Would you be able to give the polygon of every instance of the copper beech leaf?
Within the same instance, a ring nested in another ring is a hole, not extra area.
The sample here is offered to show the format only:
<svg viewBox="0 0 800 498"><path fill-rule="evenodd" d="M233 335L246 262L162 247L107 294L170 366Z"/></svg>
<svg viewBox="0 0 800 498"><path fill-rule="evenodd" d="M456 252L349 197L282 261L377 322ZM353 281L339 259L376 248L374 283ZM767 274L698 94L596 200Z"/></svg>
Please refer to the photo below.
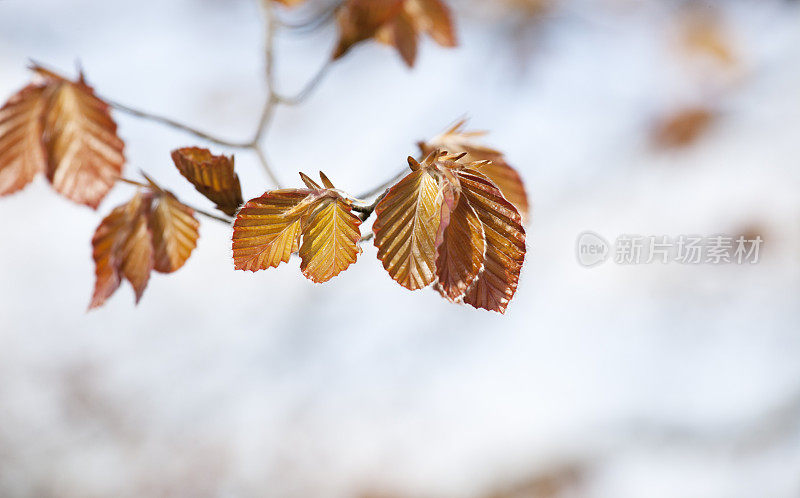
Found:
<svg viewBox="0 0 800 498"><path fill-rule="evenodd" d="M174 163L181 174L194 185L197 191L216 204L217 209L232 217L243 203L240 181L234 170L234 158L221 155L215 156L207 149L191 147L174 150L171 155Z"/></svg>
<svg viewBox="0 0 800 498"><path fill-rule="evenodd" d="M525 232L520 215L511 203L505 199L499 189L490 181L474 171L467 170L458 176L462 190L462 197L467 199L482 223L486 240L486 251L483 270L464 296L464 302L478 308L504 313L516 290L526 251L525 240Z"/></svg>
<svg viewBox="0 0 800 498"><path fill-rule="evenodd" d="M81 74L77 81L71 81L38 66L32 66L37 80L11 98L0 112L0 195L12 193L31 181L36 172L44 172L56 191L75 202L96 208L120 176L125 160L123 154L124 143L117 135L117 126L111 117L108 105L96 96Z"/></svg>
<svg viewBox="0 0 800 498"><path fill-rule="evenodd" d="M118 289L123 278L130 282L134 290L137 303L141 299L153 269L166 273L173 272L182 267L196 245L199 225L192 210L182 204L170 193L154 187L150 192L137 192L130 201L113 209L111 213L103 219L96 231L92 240L96 279L95 288L89 309L99 307Z"/></svg>
<svg viewBox="0 0 800 498"><path fill-rule="evenodd" d="M199 237L199 223L195 217L192 209L182 204L171 193L165 192L154 200L154 205L151 209L148 220L152 236L152 242L154 250L154 270L163 273L171 273L182 267L188 259L195 248Z"/></svg>
<svg viewBox="0 0 800 498"><path fill-rule="evenodd" d="M343 198L325 198L314 208L309 216L303 231L303 241L299 251L301 259L301 270L308 279L318 283L326 282L348 268L351 264L355 263L357 255L361 253L361 249L358 245L361 236L359 227L362 221L351 212L351 207Z"/></svg>
<svg viewBox="0 0 800 498"><path fill-rule="evenodd" d="M466 161L490 161L490 163L479 167L480 172L491 180L511 203L515 205L522 216L523 220L527 220L529 212L529 203L524 184L518 172L509 165L503 153L480 143L480 139L487 134L482 131L465 131L466 121L462 119L445 132L427 142L423 142L419 144L423 154L426 155L437 149L443 149L453 153L467 152Z"/></svg>
<svg viewBox="0 0 800 498"><path fill-rule="evenodd" d="M358 245L361 220L352 213L352 202L341 195L326 176L321 173L323 188L307 176L301 173L301 177L308 189L286 189L270 191L246 203L239 212L234 223L232 243L235 270L256 271L278 266L281 262L288 262L293 253L300 252L302 273L309 279L318 283L328 281L355 262L357 256L361 251Z"/></svg>
<svg viewBox="0 0 800 498"><path fill-rule="evenodd" d="M442 199L438 179L432 172L425 169L418 169L407 176L391 188L375 208L376 219L373 225L374 243L378 250L378 257L391 277L401 285L410 290L416 290L430 285L436 279L436 237L440 224Z"/></svg>
<svg viewBox="0 0 800 498"><path fill-rule="evenodd" d="M488 163L466 161L466 153L452 155L437 149L427 156L421 164L409 158L412 172L388 191L376 207L376 219L373 228L379 258L393 279L413 291L435 282L435 288L447 299L453 302L464 302L475 307L504 313L516 290L525 252L525 233L518 210L503 196L498 187L480 172Z"/></svg>
<svg viewBox="0 0 800 498"><path fill-rule="evenodd" d="M409 67L413 67L416 59L419 33L428 33L440 46L453 47L457 45L450 9L442 0L346 0L338 12L339 40L333 56L335 60L342 57L356 44L372 38L395 47Z"/></svg>
<svg viewBox="0 0 800 498"><path fill-rule="evenodd" d="M44 87L32 84L26 87L13 96L9 100L0 110L0 195L5 195L18 191L31 182L36 175L46 170L46 161L42 138L42 118L45 110Z"/></svg>
<svg viewBox="0 0 800 498"><path fill-rule="evenodd" d="M444 204L443 210L452 210L447 217L450 221L442 232L441 240L437 244L437 281L436 288L442 296L453 302L462 297L481 271L485 256L485 236L482 224L466 196L460 194L454 209Z"/></svg>

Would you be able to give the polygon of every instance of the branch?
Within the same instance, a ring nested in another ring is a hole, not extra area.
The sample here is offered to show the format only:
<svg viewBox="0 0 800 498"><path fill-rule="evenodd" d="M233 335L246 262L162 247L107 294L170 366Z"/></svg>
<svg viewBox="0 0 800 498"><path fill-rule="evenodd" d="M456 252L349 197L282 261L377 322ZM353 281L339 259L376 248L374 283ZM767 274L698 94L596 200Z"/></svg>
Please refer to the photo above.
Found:
<svg viewBox="0 0 800 498"><path fill-rule="evenodd" d="M197 213L210 219L221 222L227 225L233 224L234 219L223 217L195 207L182 201L178 202L191 209ZM155 189L162 190L153 184L146 184L138 181L125 178L118 178L118 181L131 185L146 189L152 191ZM161 191L162 195L163 191Z"/></svg>
<svg viewBox="0 0 800 498"><path fill-rule="evenodd" d="M407 166L399 172L390 179L379 185L365 192L358 195L358 198L364 199L369 198L377 194L386 190L392 186L398 181L409 173Z"/></svg>
<svg viewBox="0 0 800 498"><path fill-rule="evenodd" d="M188 133L206 141L222 146L237 149L246 149L252 146L251 142L240 142L225 140L169 118L133 108L104 97L99 97L106 102L113 108L131 115L137 117L162 124Z"/></svg>

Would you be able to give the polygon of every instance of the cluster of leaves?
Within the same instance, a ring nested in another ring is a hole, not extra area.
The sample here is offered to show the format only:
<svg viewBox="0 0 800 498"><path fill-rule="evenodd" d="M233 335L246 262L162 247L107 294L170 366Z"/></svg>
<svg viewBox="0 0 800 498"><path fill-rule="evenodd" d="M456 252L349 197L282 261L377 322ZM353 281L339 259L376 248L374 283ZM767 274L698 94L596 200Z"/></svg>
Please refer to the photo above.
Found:
<svg viewBox="0 0 800 498"><path fill-rule="evenodd" d="M372 39L394 47L408 66L413 67L416 60L420 34L425 32L440 45L444 47L456 47L457 40L450 10L442 0L345 0L337 12L337 20L339 31L339 39L333 54L334 60L342 57L356 44ZM284 5L291 7L301 4L305 0L274 0Z"/></svg>
<svg viewBox="0 0 800 498"><path fill-rule="evenodd" d="M437 137L419 143L419 158L408 157L411 171L370 204L336 188L322 171L319 184L301 172L304 188L271 190L245 203L232 156L215 155L205 148L189 147L174 150L171 155L177 170L228 219L189 207L142 173L145 183L121 178L124 164L123 146L106 102L99 98L81 74L73 81L34 64L34 81L11 97L0 110L0 197L20 190L43 172L56 191L73 201L96 209L118 179L138 187L131 200L113 209L97 227L92 242L97 279L89 308L101 307L126 279L132 286L138 303L153 272L172 273L183 267L196 247L199 236L197 213L231 223L234 269L256 271L275 267L299 254L301 273L314 282L325 283L351 266L362 252L359 244L373 237L378 257L391 278L410 291L432 286L447 300L503 313L514 296L525 255L525 223L529 202L519 174L509 165L501 152L478 143L484 133L466 131L462 121ZM339 58L360 42L373 39L395 46L409 67L415 63L419 33L427 33L443 47L457 44L449 10L441 0L346 0L337 11L340 36L333 58ZM375 213L372 233L362 236L361 225ZM290 7L304 0L273 0Z"/></svg>
<svg viewBox="0 0 800 498"><path fill-rule="evenodd" d="M56 191L75 202L96 208L111 188L120 174L124 163L123 142L116 134L117 127L110 115L108 105L98 98L81 74L77 81L70 81L39 66L32 66L35 80L10 98L0 111L0 196L18 191L33 180L37 174L44 173Z"/></svg>
<svg viewBox="0 0 800 498"><path fill-rule="evenodd" d="M503 313L515 293L526 250L523 216L527 216L528 199L518 173L506 162L503 154L474 142L483 133L463 131L463 121L433 140L419 144L425 155L422 161L409 157L410 173L383 194L374 207L376 218L372 230L379 257L391 278L410 291L432 286L447 300ZM347 269L361 251L357 244L361 238L359 213L369 214L371 210L335 187L321 172L322 187L301 173L307 188L274 190L247 202L238 213L233 230L233 255L236 269L254 271L266 269L288 261L293 253L300 253L302 273L313 282L325 282ZM450 154L441 147L446 143L458 154Z"/></svg>

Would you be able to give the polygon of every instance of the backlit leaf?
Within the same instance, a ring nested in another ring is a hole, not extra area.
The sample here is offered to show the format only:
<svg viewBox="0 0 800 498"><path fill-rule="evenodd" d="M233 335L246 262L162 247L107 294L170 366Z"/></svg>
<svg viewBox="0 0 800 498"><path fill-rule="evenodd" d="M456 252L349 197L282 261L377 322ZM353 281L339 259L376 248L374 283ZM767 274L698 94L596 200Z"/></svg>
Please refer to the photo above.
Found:
<svg viewBox="0 0 800 498"><path fill-rule="evenodd" d="M437 149L443 149L453 153L467 152L466 161L490 161L490 164L478 166L479 171L494 183L508 200L517 207L518 211L522 214L523 220L527 220L529 209L528 197L522 180L518 172L508 164L503 153L478 142L486 133L482 131L465 131L466 121L462 120L445 132L429 141L420 145L424 156Z"/></svg>
<svg viewBox="0 0 800 498"><path fill-rule="evenodd" d="M95 290L89 309L101 306L119 287L123 277L129 281L134 289L137 303L141 298L150 278L153 269L166 273L174 272L186 262L196 245L198 224L191 209L181 203L170 193L161 189L151 182L152 187L144 193L139 192L127 203L117 207L99 224L92 241L96 278Z"/></svg>
<svg viewBox="0 0 800 498"><path fill-rule="evenodd" d="M36 174L46 171L45 151L42 142L42 121L45 109L44 86L31 84L13 96L0 110L0 196L16 192L32 181Z"/></svg>
<svg viewBox="0 0 800 498"><path fill-rule="evenodd" d="M154 264L154 253L152 243L152 236L148 226L146 212L141 212L134 219L128 236L120 249L121 271L124 276L131 284L135 293L135 301L139 302L150 279L150 274Z"/></svg>
<svg viewBox="0 0 800 498"><path fill-rule="evenodd" d="M288 262L292 253L298 251L302 227L302 219L317 196L314 191L306 189L286 189L272 191L247 202L238 213L233 228L232 246L235 270L243 270L256 271L278 266L282 262Z"/></svg>
<svg viewBox="0 0 800 498"><path fill-rule="evenodd" d="M303 241L299 251L301 259L301 270L306 277L317 283L326 282L348 268L351 264L355 263L357 256L362 251L358 245L361 235L359 228L361 220L351 212L351 206L341 198L325 198L312 211L306 222L303 232Z"/></svg>
<svg viewBox="0 0 800 498"><path fill-rule="evenodd" d="M387 194L377 205L375 209L376 219L372 227L375 237L374 243L378 250L378 257L391 277L401 285L411 290L423 288L432 283L436 277L436 235L440 227L442 199L438 179L428 169L419 169L409 174L389 190Z"/></svg>
<svg viewBox="0 0 800 498"><path fill-rule="evenodd" d="M154 270L164 273L171 273L182 267L188 259L197 244L199 224L195 217L192 209L182 204L171 194L165 193L155 200L149 215L149 224L152 234L152 243L154 250Z"/></svg>
<svg viewBox="0 0 800 498"><path fill-rule="evenodd" d="M218 209L230 216L234 215L243 202L239 178L234 169L234 159L223 155L215 156L207 149L191 147L174 150L172 154L172 159L180 173L195 186L197 191L216 204Z"/></svg>
<svg viewBox="0 0 800 498"><path fill-rule="evenodd" d="M470 204L469 199L462 194L458 198L456 207L448 214L449 222L443 232L441 243L437 244L437 258L436 263L438 280L436 287L443 297L453 302L457 301L467 290L482 269L485 255L485 239L483 227L481 221ZM450 210L445 202L443 210Z"/></svg>
<svg viewBox="0 0 800 498"><path fill-rule="evenodd" d="M525 240L525 232L519 213L502 195L495 185L478 174L465 171L459 175L463 198L467 199L482 222L486 240L486 252L483 270L464 296L464 302L475 307L504 313L516 290L526 251Z"/></svg>
<svg viewBox="0 0 800 498"><path fill-rule="evenodd" d="M48 161L47 175L56 190L71 200L96 208L121 174L124 162L123 143L116 133L117 127L110 115L109 106L95 96L93 90L85 82L82 75L77 82L69 81L41 68L35 67L35 71L47 81L47 104L44 121L43 137Z"/></svg>
<svg viewBox="0 0 800 498"><path fill-rule="evenodd" d="M126 255L132 255L140 259L144 251L138 250L138 242L146 237L142 232L142 227L147 231L146 218L146 211L149 198L141 194L136 194L129 202L113 209L111 213L103 219L96 231L92 240L93 250L93 257L96 267L96 282L94 292L89 309L101 306L119 287L123 275L131 275L142 291L147 280L141 277L141 268L137 268L138 261L127 266L127 273L122 270ZM142 295L137 290L137 296Z"/></svg>
<svg viewBox="0 0 800 498"><path fill-rule="evenodd" d="M415 64L419 32L426 32L441 46L452 47L456 45L454 30L449 8L440 0L347 0L338 11L339 41L333 55L334 59L340 58L348 52L353 45L372 38L394 46L402 56L407 65L411 66Z"/></svg>

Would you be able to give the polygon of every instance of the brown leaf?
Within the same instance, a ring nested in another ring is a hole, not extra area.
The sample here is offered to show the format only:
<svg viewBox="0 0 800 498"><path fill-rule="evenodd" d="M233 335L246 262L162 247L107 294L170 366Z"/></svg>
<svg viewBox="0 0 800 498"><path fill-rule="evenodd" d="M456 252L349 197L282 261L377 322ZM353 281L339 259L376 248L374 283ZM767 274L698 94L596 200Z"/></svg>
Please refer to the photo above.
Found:
<svg viewBox="0 0 800 498"><path fill-rule="evenodd" d="M439 0L408 0L406 9L413 12L413 17L417 22L418 28L428 34L440 45L446 47L453 47L457 46L457 42L453 25L452 17L449 9L443 1Z"/></svg>
<svg viewBox="0 0 800 498"><path fill-rule="evenodd" d="M182 204L171 194L166 192L155 200L155 206L150 210L149 225L152 232L152 242L154 250L154 269L159 272L166 273L174 272L183 266L197 245L199 224L192 209Z"/></svg>
<svg viewBox="0 0 800 498"><path fill-rule="evenodd" d="M48 160L47 175L56 190L69 199L96 209L122 172L124 161L123 151L124 143L117 135L117 127L110 115L109 106L94 95L93 89L86 84L82 74L78 82L72 82L39 67L34 67L34 71L46 81L47 104L44 121L43 138Z"/></svg>
<svg viewBox="0 0 800 498"><path fill-rule="evenodd" d="M436 268L436 235L440 227L442 202L438 178L428 169L417 169L393 186L375 208L376 219L373 225L375 237L374 243L378 250L378 258L391 277L401 285L410 290L416 290L427 286L435 280Z"/></svg>
<svg viewBox="0 0 800 498"><path fill-rule="evenodd" d="M152 189L144 193L139 192L127 203L117 207L100 223L93 238L93 257L96 267L96 285L89 309L101 306L119 287L123 277L129 281L134 289L137 304L148 283L152 269L166 273L175 271L183 265L196 245L198 224L191 209L181 203L171 194L152 184Z"/></svg>
<svg viewBox="0 0 800 498"><path fill-rule="evenodd" d="M233 226L232 246L235 270L243 270L256 271L278 266L282 262L288 262L292 253L296 252L299 248L302 226L302 219L315 198L314 191L306 189L286 189L267 192L260 197L248 201L239 212Z"/></svg>
<svg viewBox="0 0 800 498"><path fill-rule="evenodd" d="M46 171L45 151L42 142L42 120L45 108L44 86L31 84L26 87L10 98L8 102L0 109L0 196L16 192L32 181L36 174Z"/></svg>
<svg viewBox="0 0 800 498"><path fill-rule="evenodd" d="M121 271L124 276L131 284L134 290L136 304L140 300L147 285L154 264L152 236L148 226L146 210L142 209L134 219L128 235L120 250Z"/></svg>
<svg viewBox="0 0 800 498"><path fill-rule="evenodd" d="M255 271L277 266L282 262L288 262L292 254L299 251L302 260L301 269L305 276L315 282L325 282L347 269L356 259L361 250L358 246L361 236L359 227L362 221L352 213L352 203L343 197L324 174L320 173L324 189L302 172L300 176L309 189L287 189L271 191L246 203L239 212L234 223L233 239L233 256L236 269Z"/></svg>
<svg viewBox="0 0 800 498"><path fill-rule="evenodd" d="M447 215L442 216L449 218L449 222L444 230L440 241L437 245L437 258L436 263L438 280L436 287L443 297L453 302L458 301L467 290L481 271L485 257L485 236L482 224L466 196L459 195L455 208ZM443 212L452 209L443 203Z"/></svg>
<svg viewBox="0 0 800 498"><path fill-rule="evenodd" d="M358 245L361 235L359 228L361 220L352 213L350 204L342 198L324 198L313 210L306 221L303 231L303 241L299 251L302 262L301 269L304 275L311 280L318 283L326 282L346 269L356 261L357 255L361 253L361 249Z"/></svg>
<svg viewBox="0 0 800 498"><path fill-rule="evenodd" d="M147 278L142 277L143 266L146 266L146 252L140 248L141 240L149 238L142 231L147 232L146 213L150 200L148 196L138 193L129 202L113 209L111 213L103 219L96 231L92 240L94 261L96 266L96 285L89 309L101 306L119 287L123 275L131 277L137 284L137 302L147 282ZM122 271L126 256L132 256L135 260L127 265L127 271ZM152 257L149 262L152 266Z"/></svg>
<svg viewBox="0 0 800 498"><path fill-rule="evenodd" d="M709 130L716 116L713 111L700 107L688 107L677 111L664 117L655 125L652 138L653 142L657 147L666 148L677 148L686 147L695 143Z"/></svg>
<svg viewBox="0 0 800 498"><path fill-rule="evenodd" d="M426 32L442 46L453 47L456 43L452 20L448 7L440 0L346 0L338 13L339 41L333 55L334 60L342 57L356 44L372 38L394 46L399 52L408 66L413 66L416 59L418 32Z"/></svg>
<svg viewBox="0 0 800 498"><path fill-rule="evenodd" d="M462 120L445 132L425 143L419 144L424 156L437 149L443 149L453 153L467 152L466 161L490 161L491 163L476 167L479 171L490 179L510 202L516 206L524 221L528 219L529 203L524 184L518 172L508 164L503 153L478 142L486 133L482 131L465 131L466 121Z"/></svg>
<svg viewBox="0 0 800 498"><path fill-rule="evenodd" d="M222 155L218 156L212 155L208 149L191 147L178 149L172 152L172 158L180 173L195 186L196 190L216 204L218 209L230 216L234 215L243 202L239 177L234 171L234 158Z"/></svg>
<svg viewBox="0 0 800 498"><path fill-rule="evenodd" d="M462 198L466 198L481 220L486 238L486 253L483 270L464 296L464 302L475 307L504 313L516 290L526 251L525 240L525 232L520 215L511 203L506 200L496 186L478 173L468 170L458 175L462 189Z"/></svg>

